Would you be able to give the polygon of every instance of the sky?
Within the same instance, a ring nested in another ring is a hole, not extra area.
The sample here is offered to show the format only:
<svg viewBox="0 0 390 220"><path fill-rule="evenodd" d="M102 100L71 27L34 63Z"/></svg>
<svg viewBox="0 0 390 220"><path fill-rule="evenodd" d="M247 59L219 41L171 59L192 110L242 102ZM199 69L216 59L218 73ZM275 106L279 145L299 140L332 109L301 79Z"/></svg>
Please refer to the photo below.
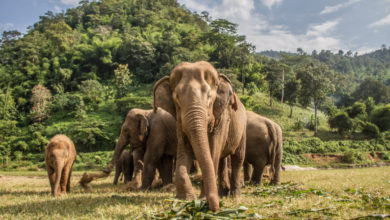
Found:
<svg viewBox="0 0 390 220"><path fill-rule="evenodd" d="M247 37L247 41L256 46L256 51L272 50L281 51L296 52L297 48L301 48L306 52L310 53L314 50L330 50L334 52L340 50L356 52L363 54L380 48L384 44L390 47L390 0L216 0L212 1L206 0L178 0L179 4L183 4L191 11L200 13L206 10L213 19L226 19L238 25L238 33ZM79 0L0 0L0 32L7 30L18 30L26 34L27 27L38 21L40 16L48 11L59 12L78 5Z"/></svg>

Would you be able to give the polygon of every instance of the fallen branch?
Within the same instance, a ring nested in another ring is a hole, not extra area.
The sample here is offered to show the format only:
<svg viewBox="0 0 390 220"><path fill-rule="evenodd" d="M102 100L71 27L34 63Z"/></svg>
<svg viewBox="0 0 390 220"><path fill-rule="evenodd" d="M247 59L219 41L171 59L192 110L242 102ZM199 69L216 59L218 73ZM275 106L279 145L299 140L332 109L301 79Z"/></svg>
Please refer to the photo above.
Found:
<svg viewBox="0 0 390 220"><path fill-rule="evenodd" d="M85 172L79 182L80 185L86 190L90 187L87 185L95 179L104 178L109 176L110 172L102 171L101 173L97 174L89 174Z"/></svg>

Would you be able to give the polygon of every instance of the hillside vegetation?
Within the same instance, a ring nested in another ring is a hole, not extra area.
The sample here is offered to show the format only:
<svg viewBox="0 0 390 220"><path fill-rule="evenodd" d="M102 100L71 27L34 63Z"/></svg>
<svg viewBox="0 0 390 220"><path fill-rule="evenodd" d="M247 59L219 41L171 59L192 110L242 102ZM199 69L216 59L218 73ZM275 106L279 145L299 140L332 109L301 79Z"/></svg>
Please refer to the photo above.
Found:
<svg viewBox="0 0 390 220"><path fill-rule="evenodd" d="M207 12L196 13L191 12L175 0L110 0L94 1L82 0L78 6L57 14L48 12L23 35L16 31L7 31L2 34L0 45L0 157L2 169L12 169L20 167L27 169L37 169L41 167L43 149L50 138L59 133L66 134L75 142L78 152L90 152L113 151L125 114L132 108L152 109L152 95L153 83L170 72L179 62L205 60L211 62L219 72L228 76L241 100L247 108L270 118L280 124L283 129L285 142L285 163L313 164L310 154L337 154L341 162L366 164L390 160L388 123L390 119L389 57L390 49L384 47L370 54L361 55L341 52L334 54L329 51L313 52L311 56L298 49L298 53L281 53L278 61L255 53L255 47L242 36L237 34L237 25L223 19L212 19ZM76 163L85 168L94 168L92 161L81 159ZM95 161L105 161L106 156ZM346 123L334 123L343 119Z"/></svg>

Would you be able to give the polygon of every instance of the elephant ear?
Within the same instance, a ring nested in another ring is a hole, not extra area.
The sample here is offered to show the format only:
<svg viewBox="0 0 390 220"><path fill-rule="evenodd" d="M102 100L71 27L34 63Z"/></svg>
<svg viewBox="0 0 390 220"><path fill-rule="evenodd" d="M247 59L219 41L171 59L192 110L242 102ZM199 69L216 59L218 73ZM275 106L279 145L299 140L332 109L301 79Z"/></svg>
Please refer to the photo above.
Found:
<svg viewBox="0 0 390 220"><path fill-rule="evenodd" d="M154 112L156 112L158 107L162 108L163 109L168 112L175 117L176 113L176 109L173 100L172 95L172 91L170 87L170 85L169 76L165 76L155 83L154 88L154 107L153 105Z"/></svg>
<svg viewBox="0 0 390 220"><path fill-rule="evenodd" d="M213 112L214 116L218 117L222 114L223 110L229 106L231 106L233 110L237 111L237 98L230 81L225 75L221 74L219 74L219 83L218 87L216 100L215 100L213 108Z"/></svg>
<svg viewBox="0 0 390 220"><path fill-rule="evenodd" d="M138 116L139 120L139 133L138 137L140 142L142 142L146 139L145 138L148 134L149 123L147 118L143 115L139 114Z"/></svg>

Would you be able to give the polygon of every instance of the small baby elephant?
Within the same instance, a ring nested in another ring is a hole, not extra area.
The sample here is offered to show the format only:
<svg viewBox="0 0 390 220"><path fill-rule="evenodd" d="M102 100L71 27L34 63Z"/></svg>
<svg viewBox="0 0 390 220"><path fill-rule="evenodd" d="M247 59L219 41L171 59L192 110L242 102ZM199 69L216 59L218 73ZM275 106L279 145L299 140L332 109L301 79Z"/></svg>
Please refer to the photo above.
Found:
<svg viewBox="0 0 390 220"><path fill-rule="evenodd" d="M120 174L123 173L124 177L124 183L126 183L132 180L133 170L134 170L133 161L133 157L130 151L128 150L123 150L119 159L116 164L116 170L113 184L116 185L117 185Z"/></svg>
<svg viewBox="0 0 390 220"><path fill-rule="evenodd" d="M55 135L46 146L44 155L47 168L48 175L51 187L51 192L53 196L57 196L63 193L70 192L70 187L71 171L76 155L76 151L75 147L73 143L67 136L63 135Z"/></svg>

